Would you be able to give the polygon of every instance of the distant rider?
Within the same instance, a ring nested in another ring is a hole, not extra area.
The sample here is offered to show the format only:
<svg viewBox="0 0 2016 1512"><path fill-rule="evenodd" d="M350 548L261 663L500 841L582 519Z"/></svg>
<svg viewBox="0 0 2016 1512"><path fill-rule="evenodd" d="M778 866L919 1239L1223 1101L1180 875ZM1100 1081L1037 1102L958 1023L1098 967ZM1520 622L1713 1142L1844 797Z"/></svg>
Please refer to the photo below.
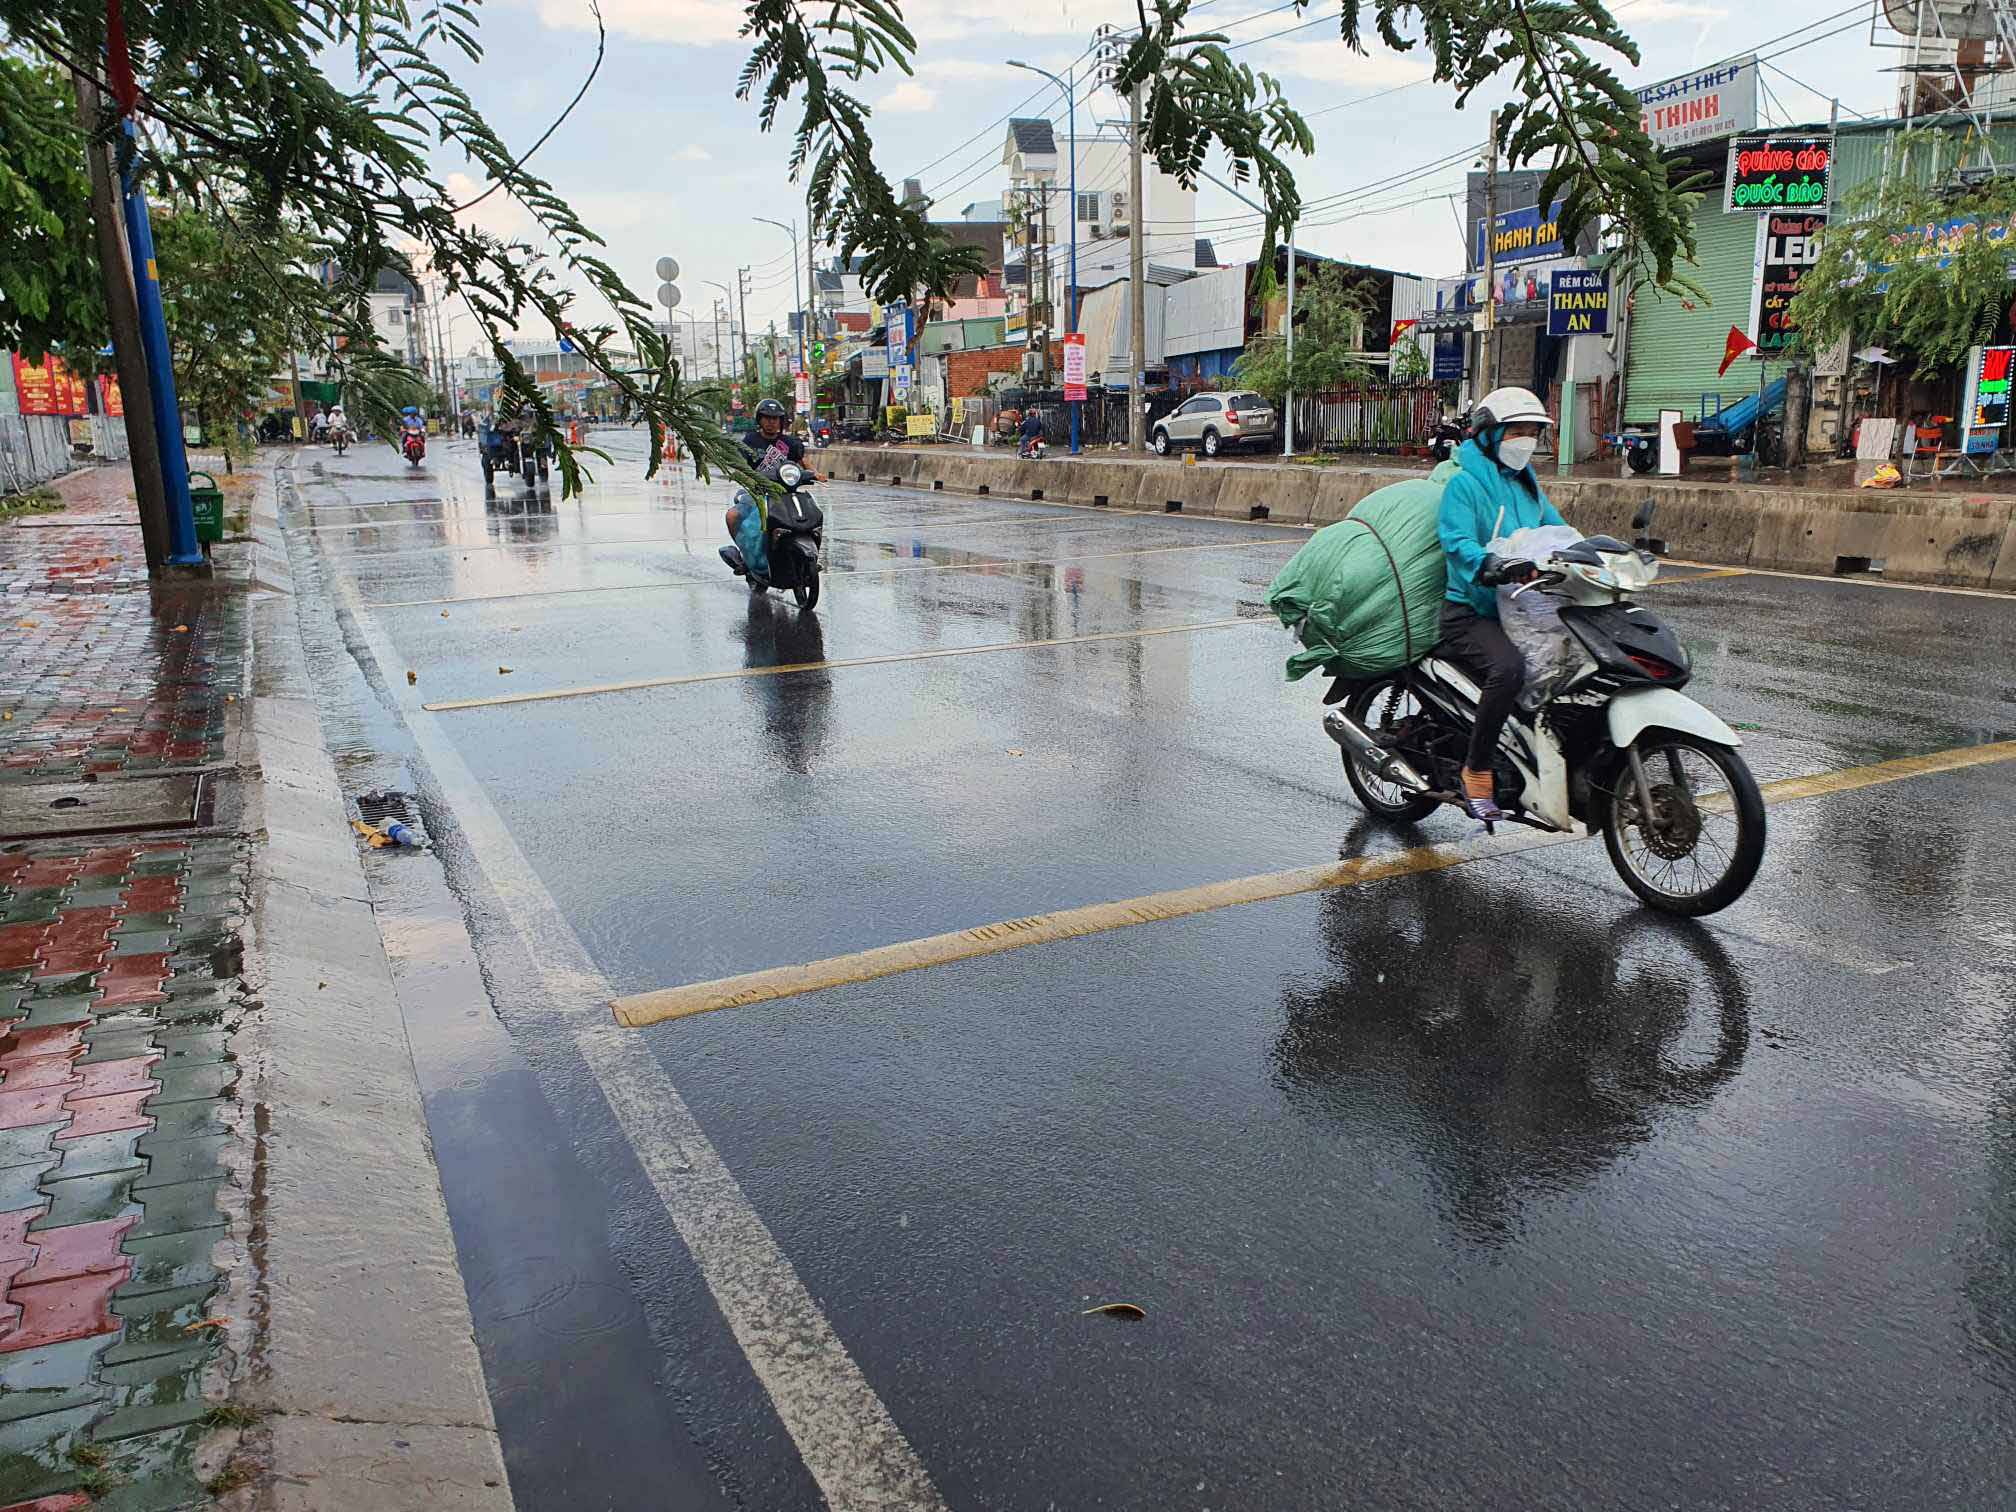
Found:
<svg viewBox="0 0 2016 1512"><path fill-rule="evenodd" d="M1538 573L1532 561L1504 560L1487 552L1487 543L1521 529L1566 523L1541 488L1529 463L1549 418L1542 402L1527 389L1506 386L1488 393L1471 414L1473 436L1454 453L1462 472L1445 486L1437 529L1447 557L1447 589L1441 613L1439 655L1463 668L1479 686L1480 695L1462 775L1464 807L1472 817L1492 823L1504 816L1496 801L1493 766L1500 735L1525 678L1523 658L1500 625L1495 590L1499 584L1527 582Z"/></svg>
<svg viewBox="0 0 2016 1512"><path fill-rule="evenodd" d="M786 411L776 399L764 399L755 409L756 429L743 434L741 442L752 470L761 478L771 483L779 482L779 470L789 462L805 467L805 448L802 440L786 431ZM748 513L753 511L760 523L762 505L748 490L739 490L724 518L732 545L721 549L722 559L739 575L747 575L753 587L767 586L767 560L762 557L760 528L749 536L756 549L753 562L738 533ZM807 469L808 481L813 474Z"/></svg>
<svg viewBox="0 0 2016 1512"><path fill-rule="evenodd" d="M1043 419L1033 407L1024 412L1020 425L1020 445L1018 455L1026 459L1033 454L1036 443L1043 439L1044 431Z"/></svg>

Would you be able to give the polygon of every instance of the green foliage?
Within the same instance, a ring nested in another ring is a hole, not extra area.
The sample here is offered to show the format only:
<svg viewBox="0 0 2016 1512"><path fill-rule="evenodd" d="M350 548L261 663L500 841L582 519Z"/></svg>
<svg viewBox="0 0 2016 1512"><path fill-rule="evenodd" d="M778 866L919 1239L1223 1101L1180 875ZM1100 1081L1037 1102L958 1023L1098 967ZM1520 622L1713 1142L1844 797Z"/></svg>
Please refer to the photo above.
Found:
<svg viewBox="0 0 2016 1512"><path fill-rule="evenodd" d="M66 349L75 363L79 353L95 352L104 343L106 324L97 275L83 137L68 76L47 65L0 53L0 345L37 359L53 348Z"/></svg>
<svg viewBox="0 0 2016 1512"><path fill-rule="evenodd" d="M1386 46L1401 52L1426 47L1435 80L1454 86L1458 106L1509 71L1516 98L1500 106L1499 140L1512 166L1546 164L1540 204L1561 198L1563 238L1572 244L1583 228L1603 216L1662 284L1674 280L1676 265L1693 259L1695 240L1687 183L1675 183L1642 128L1638 103L1599 52L1638 64L1638 49L1598 0L1379 0L1340 0L1339 37L1360 52L1368 26ZM1270 268L1278 231L1300 219L1301 201L1283 153L1314 150L1307 126L1287 104L1274 79L1232 62L1221 34L1186 35L1193 0L1137 0L1145 24L1125 51L1117 86L1148 83L1147 137L1161 168L1192 185L1214 143L1232 157L1234 179L1255 181L1267 209L1260 262ZM1326 0L1296 0L1297 13Z"/></svg>
<svg viewBox="0 0 2016 1512"><path fill-rule="evenodd" d="M1955 219L2007 230L2016 214L2016 179L1995 177L1965 188L1924 182L1903 166L1914 156L1940 150L1939 132L1912 132L1899 139L1899 171L1850 193L1832 215L1817 258L1806 274L1788 312L1799 329L1799 345L1809 353L1832 343L1846 333L1858 333L1918 362L1920 373L1961 360L1971 346L1991 338L2013 296L2009 272L2016 245L1975 232L1928 240L1927 229Z"/></svg>
<svg viewBox="0 0 2016 1512"><path fill-rule="evenodd" d="M1250 387L1279 406L1289 390L1306 397L1367 380L1372 374L1361 353L1364 321L1377 307L1370 283L1338 264L1323 264L1298 279L1295 303L1295 343L1292 369L1283 336L1266 335L1250 342L1234 367L1234 376L1242 387Z"/></svg>
<svg viewBox="0 0 2016 1512"><path fill-rule="evenodd" d="M265 395L275 374L286 369L289 350L307 338L294 312L319 301L319 286L293 270L307 254L307 239L275 227L250 240L251 234L193 206L155 205L152 218L163 300L179 399L209 436L232 450L237 425Z"/></svg>
<svg viewBox="0 0 2016 1512"><path fill-rule="evenodd" d="M1427 378L1431 370L1429 360L1415 341L1405 338L1392 347L1388 367L1389 380L1396 383L1415 383Z"/></svg>

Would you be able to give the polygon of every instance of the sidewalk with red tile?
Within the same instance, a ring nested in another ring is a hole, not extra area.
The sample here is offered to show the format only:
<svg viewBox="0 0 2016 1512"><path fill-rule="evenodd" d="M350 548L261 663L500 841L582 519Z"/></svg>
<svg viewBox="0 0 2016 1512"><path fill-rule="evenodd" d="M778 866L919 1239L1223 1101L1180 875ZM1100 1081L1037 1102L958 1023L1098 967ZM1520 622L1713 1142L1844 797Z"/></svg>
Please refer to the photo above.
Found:
<svg viewBox="0 0 2016 1512"><path fill-rule="evenodd" d="M196 1468L197 1447L215 1410L203 1387L221 1347L210 1307L223 1278L212 1258L227 1221L219 1202L237 1118L232 1037L242 1012L239 933L246 922L250 845L231 833L10 839L0 825L0 1512L182 1507L208 1500ZM145 772L198 770L224 761L247 656L242 598L225 583L149 587L125 469L106 467L59 481L71 510L0 531L0 790L24 796L38 783L115 782Z"/></svg>

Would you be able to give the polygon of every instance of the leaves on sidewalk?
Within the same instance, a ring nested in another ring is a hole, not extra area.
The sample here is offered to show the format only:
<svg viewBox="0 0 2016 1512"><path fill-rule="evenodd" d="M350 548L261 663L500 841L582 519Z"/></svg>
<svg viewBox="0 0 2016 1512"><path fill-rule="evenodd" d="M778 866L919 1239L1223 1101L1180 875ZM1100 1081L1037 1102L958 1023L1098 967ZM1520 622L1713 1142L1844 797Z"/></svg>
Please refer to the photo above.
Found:
<svg viewBox="0 0 2016 1512"><path fill-rule="evenodd" d="M1094 1314L1135 1321L1145 1320L1145 1310L1135 1304L1127 1302L1107 1302L1085 1309L1080 1315L1089 1316Z"/></svg>

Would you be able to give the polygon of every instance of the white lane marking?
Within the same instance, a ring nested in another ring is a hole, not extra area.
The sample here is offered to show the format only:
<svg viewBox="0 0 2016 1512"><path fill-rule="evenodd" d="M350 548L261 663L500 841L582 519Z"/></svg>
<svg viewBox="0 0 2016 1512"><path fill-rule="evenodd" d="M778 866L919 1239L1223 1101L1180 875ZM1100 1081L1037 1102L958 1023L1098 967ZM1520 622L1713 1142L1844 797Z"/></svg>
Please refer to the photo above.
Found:
<svg viewBox="0 0 2016 1512"><path fill-rule="evenodd" d="M364 637L422 755L455 800L457 823L546 984L547 1001L569 1020L578 1020L575 1044L699 1269L721 1312L833 1512L942 1512L946 1506L917 1456L641 1036L610 1024L602 1010L616 992L594 963L434 715L405 700L390 671L401 665L389 638L365 609L349 576L331 570L332 585ZM324 556L325 567L338 567L344 558Z"/></svg>

